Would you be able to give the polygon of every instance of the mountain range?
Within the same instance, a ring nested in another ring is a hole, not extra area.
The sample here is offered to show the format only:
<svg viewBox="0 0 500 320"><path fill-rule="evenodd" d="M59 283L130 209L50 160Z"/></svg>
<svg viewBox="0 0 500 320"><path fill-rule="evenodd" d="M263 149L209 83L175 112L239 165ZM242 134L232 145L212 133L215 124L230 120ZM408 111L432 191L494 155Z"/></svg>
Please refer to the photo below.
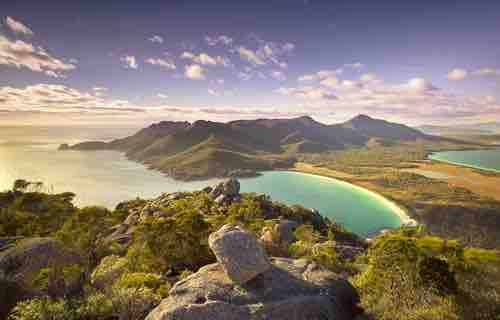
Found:
<svg viewBox="0 0 500 320"><path fill-rule="evenodd" d="M184 122L161 121L143 129L131 136L109 142L95 141L84 142L71 146L62 144L60 150L115 150L124 152L129 159L143 163L150 167L161 171L175 178L185 180L234 175L247 175L259 170L268 170L278 168L287 168L293 165L296 154L327 152L352 147L361 147L374 140L384 142L405 140L428 139L433 137L402 124L393 123L363 115L359 115L346 122L330 125L321 123L308 116L289 119L271 119L241 120L224 123L201 120L192 123Z"/></svg>

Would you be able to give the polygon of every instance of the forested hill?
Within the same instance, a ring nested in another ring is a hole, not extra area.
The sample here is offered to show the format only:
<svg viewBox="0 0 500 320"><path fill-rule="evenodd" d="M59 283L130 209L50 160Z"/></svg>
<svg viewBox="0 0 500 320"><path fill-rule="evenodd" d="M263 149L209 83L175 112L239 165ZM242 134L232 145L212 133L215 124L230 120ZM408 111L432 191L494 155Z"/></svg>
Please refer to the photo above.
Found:
<svg viewBox="0 0 500 320"><path fill-rule="evenodd" d="M289 119L270 119L242 120L225 123L200 120L193 123L162 121L143 129L131 136L106 143L98 141L85 142L72 146L62 145L61 149L93 150L110 149L125 152L130 159L144 163L175 178L187 180L246 173L252 170L262 170L291 167L297 154L326 152L353 146L363 146L374 139L381 142L433 138L428 135L404 125L371 118L365 115L360 115L344 123L329 125L318 122L307 116Z"/></svg>

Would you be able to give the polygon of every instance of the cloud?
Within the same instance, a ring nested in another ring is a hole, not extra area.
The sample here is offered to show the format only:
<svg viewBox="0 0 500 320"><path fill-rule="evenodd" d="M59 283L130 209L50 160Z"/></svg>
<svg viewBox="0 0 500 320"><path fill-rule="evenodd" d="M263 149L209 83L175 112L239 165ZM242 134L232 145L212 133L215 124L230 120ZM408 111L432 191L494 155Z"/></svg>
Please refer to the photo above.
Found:
<svg viewBox="0 0 500 320"><path fill-rule="evenodd" d="M163 99L167 99L168 97L168 95L162 93L158 93L157 96L159 98Z"/></svg>
<svg viewBox="0 0 500 320"><path fill-rule="evenodd" d="M344 63L344 67L349 68L351 68L355 70L359 70L365 67L365 65L359 62L355 62L357 63L345 64Z"/></svg>
<svg viewBox="0 0 500 320"><path fill-rule="evenodd" d="M222 90L224 91L213 89L208 89L207 92L211 95L217 97L228 96L232 96L234 95L233 91L229 90Z"/></svg>
<svg viewBox="0 0 500 320"><path fill-rule="evenodd" d="M215 46L221 44L226 46L230 46L233 42L233 39L227 36L223 35L213 37L207 36L206 35L204 39L209 46Z"/></svg>
<svg viewBox="0 0 500 320"><path fill-rule="evenodd" d="M468 72L464 69L459 68L455 68L455 69L450 70L447 76L448 79L452 81L459 81L463 80L468 77Z"/></svg>
<svg viewBox="0 0 500 320"><path fill-rule="evenodd" d="M135 56L127 55L120 58L120 61L124 63L124 67L127 68L134 69L138 69L138 65Z"/></svg>
<svg viewBox="0 0 500 320"><path fill-rule="evenodd" d="M14 33L19 34L30 35L30 36L34 34L32 30L27 26L23 23L11 17L7 16L4 21L4 25Z"/></svg>
<svg viewBox="0 0 500 320"><path fill-rule="evenodd" d="M240 46L237 50L241 58L255 65L264 65L265 63L259 56L256 52L255 52L250 49L245 48L247 47Z"/></svg>
<svg viewBox="0 0 500 320"><path fill-rule="evenodd" d="M151 41L153 43L157 43L162 44L164 42L164 38L161 36L157 35L153 35L152 37L147 40Z"/></svg>
<svg viewBox="0 0 500 320"><path fill-rule="evenodd" d="M50 112L66 113L71 112L101 113L110 111L122 113L131 113L144 112L146 109L134 105L125 100L106 100L102 98L100 93L106 88L97 87L93 88L94 93L84 92L77 89L62 85L46 84L38 84L24 87L25 88L17 88L6 86L0 88L0 108L13 111Z"/></svg>
<svg viewBox="0 0 500 320"><path fill-rule="evenodd" d="M189 65L185 66L185 72L184 74L186 78L194 80L204 80L205 78L204 70L202 66L195 64L191 64L193 65Z"/></svg>
<svg viewBox="0 0 500 320"><path fill-rule="evenodd" d="M341 83L342 87L346 89L359 89L363 87L364 86L360 83L352 80L343 80Z"/></svg>
<svg viewBox="0 0 500 320"><path fill-rule="evenodd" d="M274 70L270 72L270 76L274 79L277 80L282 81L286 80L286 75L281 71L278 70Z"/></svg>
<svg viewBox="0 0 500 320"><path fill-rule="evenodd" d="M342 69L337 69L335 70L321 70L313 74L309 74L303 75L298 78L299 81L304 82L309 82L320 81L324 80L328 78L335 78L336 80L337 75L342 73Z"/></svg>
<svg viewBox="0 0 500 320"><path fill-rule="evenodd" d="M228 58L223 57L219 56L213 57L208 54L203 52L198 55L195 54L187 51L182 53L181 58L190 60L196 63L196 64L214 66L220 65L226 67L232 66L231 65L231 63Z"/></svg>
<svg viewBox="0 0 500 320"><path fill-rule="evenodd" d="M276 90L275 92L283 95L290 96L307 99L312 99L316 100L320 99L325 100L337 100L338 98L337 96L323 89L310 86L306 86L299 88L287 88L283 87Z"/></svg>
<svg viewBox="0 0 500 320"><path fill-rule="evenodd" d="M406 85L411 92L414 92L419 93L433 91L438 89L429 81L422 78L412 78L414 79L410 79Z"/></svg>
<svg viewBox="0 0 500 320"><path fill-rule="evenodd" d="M435 123L463 121L482 121L498 115L500 111L500 101L492 96L476 97L470 97L448 93L437 87L428 80L423 78L414 78L402 83L388 83L379 79L373 74L364 74L359 82L354 80L341 80L335 87L333 92L324 90L320 83L316 82L309 86L296 88L281 88L275 91L288 97L307 98L311 100L306 110L313 114L320 115L328 115L334 110L337 115L343 114L347 118L359 113L365 113L397 121L420 123L424 122ZM306 80L317 79L318 75L314 74ZM333 94L332 99L324 99Z"/></svg>
<svg viewBox="0 0 500 320"><path fill-rule="evenodd" d="M372 73L365 73L360 76L360 80L363 82L374 82L377 78L376 74Z"/></svg>
<svg viewBox="0 0 500 320"><path fill-rule="evenodd" d="M20 40L12 41L5 37L0 35L0 64L14 66L18 68L24 67L36 72L40 72L53 77L62 77L61 72L72 70L76 68L74 64L63 62L63 61L52 56L43 47L35 47L31 44Z"/></svg>
<svg viewBox="0 0 500 320"><path fill-rule="evenodd" d="M176 66L173 61L159 58L149 58L145 60L145 62L152 65L156 65L164 68L170 70L175 70L176 68Z"/></svg>
<svg viewBox="0 0 500 320"><path fill-rule="evenodd" d="M332 88L336 88L338 86L339 82L338 78L334 75L332 75L323 79L320 83L324 86Z"/></svg>
<svg viewBox="0 0 500 320"><path fill-rule="evenodd" d="M478 70L472 73L475 75L482 76L500 76L500 69L488 68L483 68Z"/></svg>

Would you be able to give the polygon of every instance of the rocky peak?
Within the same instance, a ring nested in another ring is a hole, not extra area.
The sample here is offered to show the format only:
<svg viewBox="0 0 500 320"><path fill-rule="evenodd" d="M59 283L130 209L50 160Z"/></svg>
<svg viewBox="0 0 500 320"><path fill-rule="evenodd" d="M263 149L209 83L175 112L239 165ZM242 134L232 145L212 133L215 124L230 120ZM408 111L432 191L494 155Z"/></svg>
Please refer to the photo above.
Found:
<svg viewBox="0 0 500 320"><path fill-rule="evenodd" d="M257 240L254 235L235 225L227 224L217 231L211 234L209 238L209 245L216 257L220 265L229 278L234 282L241 285L256 277L258 275L268 270L271 266L266 253L263 247Z"/></svg>
<svg viewBox="0 0 500 320"><path fill-rule="evenodd" d="M345 280L313 262L301 259L297 260L281 258L268 258L262 247L251 233L233 225L226 225L209 237L209 243L217 258L218 263L208 265L203 267L196 273L176 283L170 291L168 297L146 317L146 320L209 320L223 319L228 320L303 320L307 319L318 320L322 319L353 320L361 311L358 306L359 297L355 289Z"/></svg>

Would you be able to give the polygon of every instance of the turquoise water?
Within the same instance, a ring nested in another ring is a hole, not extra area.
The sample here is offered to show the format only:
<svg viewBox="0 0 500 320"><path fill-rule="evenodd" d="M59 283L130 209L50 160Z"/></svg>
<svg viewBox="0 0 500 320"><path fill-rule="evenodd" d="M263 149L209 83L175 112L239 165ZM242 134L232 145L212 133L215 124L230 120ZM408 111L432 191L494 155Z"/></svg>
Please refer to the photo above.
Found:
<svg viewBox="0 0 500 320"><path fill-rule="evenodd" d="M441 161L465 166L491 171L500 172L500 149L494 149L492 150L454 151L439 152L431 155L430 154L429 159Z"/></svg>
<svg viewBox="0 0 500 320"><path fill-rule="evenodd" d="M296 172L280 171L264 172L263 175L257 178L241 180L242 190L269 194L272 198L288 204L299 203L308 208L313 208L343 225L347 228L361 235L367 236L383 229L401 226L401 219L395 214L393 205L386 200L364 189L342 181L330 178Z"/></svg>
<svg viewBox="0 0 500 320"><path fill-rule="evenodd" d="M154 197L164 192L198 190L208 185L215 185L219 180L188 182L179 182L164 176L157 171L149 170L142 165L128 160L120 153L109 151L56 151L58 144L69 140L68 134L51 137L48 132L41 141L39 136L27 137L24 130L16 140L6 139L0 145L0 191L11 188L13 181L19 178L44 182L48 191L54 192L71 191L77 194L75 201L79 205L102 205L111 208L121 201L137 197L148 198ZM276 200L289 204L301 204L308 208L315 208L325 215L332 218L358 234L366 236L385 228L398 227L402 221L395 213L395 209L391 203L363 189L338 180L293 172L277 172L266 172L258 178L241 179L242 191L249 192L266 193ZM70 140L75 141L80 140L75 133ZM92 138L99 138L98 132L94 131Z"/></svg>

